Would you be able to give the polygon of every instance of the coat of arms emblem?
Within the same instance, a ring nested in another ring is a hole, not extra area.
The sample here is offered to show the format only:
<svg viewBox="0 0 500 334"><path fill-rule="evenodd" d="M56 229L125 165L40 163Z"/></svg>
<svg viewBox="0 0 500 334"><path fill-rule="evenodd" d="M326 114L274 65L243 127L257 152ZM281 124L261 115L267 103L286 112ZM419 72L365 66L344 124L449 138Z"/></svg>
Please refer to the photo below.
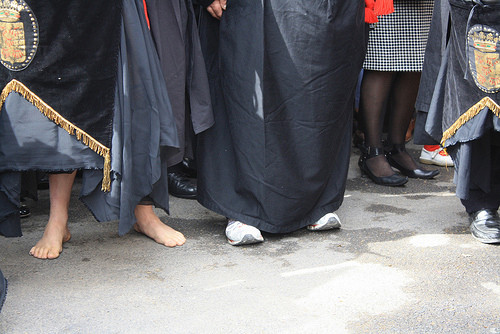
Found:
<svg viewBox="0 0 500 334"><path fill-rule="evenodd" d="M14 71L20 71L28 67L35 55L38 46L39 38L39 32L37 20L34 14L28 5L24 0L0 0L0 62L8 69Z"/></svg>
<svg viewBox="0 0 500 334"><path fill-rule="evenodd" d="M469 30L467 39L468 47L469 66L477 86L486 93L495 93L500 91L500 34L493 28L479 24L474 26Z"/></svg>

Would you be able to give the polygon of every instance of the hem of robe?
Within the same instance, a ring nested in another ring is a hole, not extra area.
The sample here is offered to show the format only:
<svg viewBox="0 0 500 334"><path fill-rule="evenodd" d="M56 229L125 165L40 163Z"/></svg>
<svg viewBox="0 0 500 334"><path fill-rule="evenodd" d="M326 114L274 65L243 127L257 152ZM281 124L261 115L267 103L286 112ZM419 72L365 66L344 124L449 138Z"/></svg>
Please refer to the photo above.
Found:
<svg viewBox="0 0 500 334"><path fill-rule="evenodd" d="M343 202L351 145L352 120L356 82L366 51L366 35L368 26L364 22L364 3L353 1L329 2L313 8L303 1L291 1L284 7L282 1L267 1L240 1L228 10L219 23L204 12L201 16L200 30L211 87L216 125L198 138L198 193L198 202L206 208L232 219L237 219L268 233L288 233L312 224L326 214L336 211Z"/></svg>
<svg viewBox="0 0 500 334"><path fill-rule="evenodd" d="M456 186L456 196L462 200L466 200L470 198L469 192L471 188L480 189L485 193L491 192L491 162L492 156L486 151L481 151L481 149L485 149L489 150L489 146L484 145L486 137L490 137L490 145L492 144L491 140L491 136L482 136L477 139L462 143L458 143L453 146L449 147L448 153L452 158L455 165L454 182ZM492 130L500 134L500 127ZM473 159L479 155L482 159Z"/></svg>
<svg viewBox="0 0 500 334"><path fill-rule="evenodd" d="M315 210L304 218L298 221L285 223L281 222L279 227L255 217L249 216L239 212L235 212L218 204L211 196L205 193L206 194L198 194L197 200L201 205L210 210L228 218L238 220L248 225L250 225L264 232L277 234L284 233L290 233L298 230L316 222L326 214L336 212L342 204L344 196L343 195L341 200L331 204L329 204L320 208L315 208Z"/></svg>
<svg viewBox="0 0 500 334"><path fill-rule="evenodd" d="M156 207L168 212L168 195L166 169L166 149L178 147L177 134L173 122L171 109L166 92L165 84L159 71L154 71L146 78L138 74L139 69L150 68L159 68L159 61L156 54L146 50L154 50L153 42L147 29L141 0L124 0L122 32L121 60L119 65L126 73L121 73L116 94L119 99L115 105L115 117L130 116L124 122L135 125L131 118L132 113L145 110L142 102L150 102L149 112L153 115L147 121L158 125L158 129L143 141L144 146L140 148L131 144L131 136L122 138L123 130L116 140L121 141L121 146L112 144L112 155L121 162L112 163L111 193L103 193L99 187L102 181L102 168L84 169L85 166L79 165L73 169L83 169L81 193L79 198L98 221L119 220L118 229L119 236L127 233L135 223L134 208L146 196L151 196ZM0 190L11 206L19 207L20 202L10 194L13 188L15 196L20 194L20 181L17 185L10 184L11 189L4 189L0 184ZM0 221L0 230L18 230L19 219L7 219L10 215L4 215ZM142 87L141 94L136 91L128 91L119 93L119 89L126 90L130 87ZM129 156L134 156L137 165L132 166ZM134 181L138 179L148 180L137 185ZM130 66L138 60L142 61L136 66ZM132 83L133 79L145 81ZM18 168L22 170L31 170L31 168ZM10 236L20 236L20 232ZM129 182L122 182L127 177ZM145 155L132 154L138 152ZM68 171L72 168L62 168ZM132 58L130 63L127 58ZM137 177L139 171L141 176ZM13 224L18 226L8 226Z"/></svg>
<svg viewBox="0 0 500 334"><path fill-rule="evenodd" d="M461 115L455 123L443 132L443 136L440 144L444 147L452 146L458 143L462 143L475 140L483 136L485 132L492 128L500 130L500 107L491 98L485 98L472 107L465 113ZM488 105L484 105L484 100L493 103Z"/></svg>
<svg viewBox="0 0 500 334"><path fill-rule="evenodd" d="M443 142L448 152L453 159L455 166L454 182L456 186L456 196L461 199L469 199L469 190L472 185L481 189L485 192L489 192L491 156L488 154L481 155L481 159L480 164L484 166L481 172L481 176L473 174L471 171L478 168L473 166L479 162L474 160L474 156L477 156L478 141L483 142L484 138L492 130L500 133L500 118L493 112L488 107L484 107L471 119L464 123L460 122L455 124L462 124L456 128L451 128L447 136L443 136ZM453 131L454 133L450 136Z"/></svg>

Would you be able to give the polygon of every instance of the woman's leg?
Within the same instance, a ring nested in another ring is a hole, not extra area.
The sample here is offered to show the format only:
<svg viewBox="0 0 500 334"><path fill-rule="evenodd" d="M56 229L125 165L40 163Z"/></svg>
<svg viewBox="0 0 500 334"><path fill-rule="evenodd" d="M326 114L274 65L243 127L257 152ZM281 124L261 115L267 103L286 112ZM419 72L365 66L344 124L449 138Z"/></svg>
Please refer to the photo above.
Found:
<svg viewBox="0 0 500 334"><path fill-rule="evenodd" d="M383 149L382 136L384 113L384 107L386 99L390 93L393 72L386 72L365 70L361 86L360 109L360 114L364 127L363 129L365 137L365 146L376 148ZM393 176L394 172L388 163L384 155L379 155L366 160L366 165L373 174L378 177Z"/></svg>
<svg viewBox="0 0 500 334"><path fill-rule="evenodd" d="M389 117L389 142L393 145L403 147L405 143L405 138L407 130L413 114L420 81L421 72L398 72L395 79L391 96L391 105ZM400 164L410 170L418 169L418 165L405 150L391 157Z"/></svg>

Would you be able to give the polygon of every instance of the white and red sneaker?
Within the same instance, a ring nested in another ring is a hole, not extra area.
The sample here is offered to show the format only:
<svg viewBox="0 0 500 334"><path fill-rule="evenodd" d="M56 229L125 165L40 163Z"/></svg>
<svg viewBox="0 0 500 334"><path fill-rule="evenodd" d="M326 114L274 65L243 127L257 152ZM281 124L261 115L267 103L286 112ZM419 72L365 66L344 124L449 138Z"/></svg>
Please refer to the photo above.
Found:
<svg viewBox="0 0 500 334"><path fill-rule="evenodd" d="M263 242L264 240L261 234L260 230L252 226L245 224L240 221L229 219L228 222L225 233L229 244L234 246L251 244Z"/></svg>
<svg viewBox="0 0 500 334"><path fill-rule="evenodd" d="M454 164L451 158L443 149L440 145L425 145L422 149L421 154L419 159L421 163L447 167L453 167Z"/></svg>
<svg viewBox="0 0 500 334"><path fill-rule="evenodd" d="M316 222L313 224L307 226L308 231L321 231L333 229L337 229L341 227L341 223L339 218L337 214L335 213L328 213L321 218Z"/></svg>

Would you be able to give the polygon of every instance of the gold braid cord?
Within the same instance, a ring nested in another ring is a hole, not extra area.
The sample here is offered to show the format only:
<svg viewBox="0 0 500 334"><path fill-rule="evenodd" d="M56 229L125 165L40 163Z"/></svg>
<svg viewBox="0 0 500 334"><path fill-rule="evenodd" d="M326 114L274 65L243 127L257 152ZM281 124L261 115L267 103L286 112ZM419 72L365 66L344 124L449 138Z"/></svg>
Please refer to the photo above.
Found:
<svg viewBox="0 0 500 334"><path fill-rule="evenodd" d="M20 82L14 79L7 84L2 91L0 97L0 110L6 100L6 99L11 92L16 92L23 96L28 101L32 104L45 116L70 134L76 136L76 139L104 158L104 165L102 185L102 190L107 192L110 191L110 181L111 166L110 149L99 142L81 129L75 126L62 116L24 85Z"/></svg>
<svg viewBox="0 0 500 334"><path fill-rule="evenodd" d="M462 126L473 118L478 115L480 111L487 107L498 117L500 118L500 106L494 101L489 97L485 97L482 99L463 114L456 120L454 124L447 129L443 134L441 142L441 146L444 147L446 140L450 139L458 130Z"/></svg>

